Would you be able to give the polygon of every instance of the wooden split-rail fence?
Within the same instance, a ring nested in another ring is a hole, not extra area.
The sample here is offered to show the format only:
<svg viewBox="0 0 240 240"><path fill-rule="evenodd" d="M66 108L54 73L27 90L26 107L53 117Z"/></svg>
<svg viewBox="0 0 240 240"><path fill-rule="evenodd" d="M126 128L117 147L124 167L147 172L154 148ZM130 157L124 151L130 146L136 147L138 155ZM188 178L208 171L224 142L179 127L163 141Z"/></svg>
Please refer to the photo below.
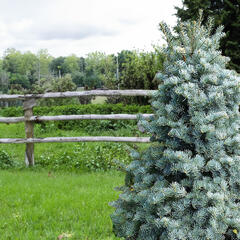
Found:
<svg viewBox="0 0 240 240"><path fill-rule="evenodd" d="M25 130L26 138L0 138L0 144L26 144L25 158L25 162L27 166L34 166L34 143L64 142L123 142L146 143L150 142L149 137L122 137L102 136L94 137L90 136L86 137L56 137L38 138L34 138L34 122L49 121L74 120L85 120L89 119L110 120L124 120L137 119L137 115L131 114L119 114L97 115L93 114L89 115L70 115L48 116L33 116L33 109L36 104L36 99L49 98L65 98L87 96L151 96L155 90L90 90L92 91L72 92L61 92L51 93L37 94L15 95L0 95L0 100L19 100L23 101L24 116L20 117L0 117L0 123L12 123L25 122ZM154 114L142 114L143 118L148 118Z"/></svg>

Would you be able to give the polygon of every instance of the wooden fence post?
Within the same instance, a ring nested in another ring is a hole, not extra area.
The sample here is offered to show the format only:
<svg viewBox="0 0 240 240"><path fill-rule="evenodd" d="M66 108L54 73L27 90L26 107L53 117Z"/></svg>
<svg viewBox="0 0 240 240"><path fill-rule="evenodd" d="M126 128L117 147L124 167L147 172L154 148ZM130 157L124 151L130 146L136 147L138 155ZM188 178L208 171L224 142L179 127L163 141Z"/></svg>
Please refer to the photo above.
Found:
<svg viewBox="0 0 240 240"><path fill-rule="evenodd" d="M33 115L33 108L36 104L36 99L34 98L28 98L30 99L25 99L23 104L25 123L25 130L26 138L33 138L34 136L34 122L29 120ZM34 166L34 143L26 143L25 160L26 166Z"/></svg>

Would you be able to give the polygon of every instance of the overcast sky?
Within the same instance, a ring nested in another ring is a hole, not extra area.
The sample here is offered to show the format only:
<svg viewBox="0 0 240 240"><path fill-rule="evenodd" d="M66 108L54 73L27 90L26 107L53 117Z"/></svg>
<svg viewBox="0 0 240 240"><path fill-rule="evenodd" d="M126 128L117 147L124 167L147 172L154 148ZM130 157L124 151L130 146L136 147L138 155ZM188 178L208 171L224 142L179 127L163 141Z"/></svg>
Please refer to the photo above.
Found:
<svg viewBox="0 0 240 240"><path fill-rule="evenodd" d="M174 6L181 6L181 0L77 0L0 0L0 56L2 56L4 50L8 48L14 48L18 50L25 51L29 50L35 53L40 49L47 48L52 56L66 56L73 53L79 56L83 56L87 53L95 51L101 51L107 53L117 53L124 49L141 49L150 50L152 44L161 41L161 35L158 29L158 23L163 20L173 26L176 22L175 11Z"/></svg>

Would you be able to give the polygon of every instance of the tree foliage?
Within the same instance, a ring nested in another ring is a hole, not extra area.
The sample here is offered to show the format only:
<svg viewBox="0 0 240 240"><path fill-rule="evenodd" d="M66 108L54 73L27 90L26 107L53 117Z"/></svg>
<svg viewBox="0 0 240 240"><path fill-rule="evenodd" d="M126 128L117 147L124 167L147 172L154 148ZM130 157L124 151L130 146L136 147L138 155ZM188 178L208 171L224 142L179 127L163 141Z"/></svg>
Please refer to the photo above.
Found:
<svg viewBox="0 0 240 240"><path fill-rule="evenodd" d="M231 60L229 64L230 68L234 69L240 73L240 0L183 0L183 8L176 7L177 11L177 15L180 21L185 21L190 19L195 20L197 19L199 9L203 9L203 17L204 17L203 21L206 22L209 16L214 17L215 21L214 23L215 27L220 25L224 25L224 31L226 32L226 36L221 40L221 48L225 56L230 56Z"/></svg>
<svg viewBox="0 0 240 240"><path fill-rule="evenodd" d="M30 52L27 52L23 54L21 52L14 49L7 49L4 54L3 61L3 67L4 71L8 73L9 81L9 87L14 90L14 86L19 85L23 88L27 89L31 88L29 87L36 82L37 78L36 71L37 59L35 55Z"/></svg>
<svg viewBox="0 0 240 240"><path fill-rule="evenodd" d="M239 130L240 118L238 106L240 101L239 76L235 71L225 69L229 59L222 56L219 50L220 40L224 35L220 26L211 37L213 24L211 20L207 23L207 27L201 26L201 19L196 22L187 22L179 25L178 35L174 35L166 24L161 22L160 26L168 44L165 50L166 58L163 71L156 76L160 84L156 93L153 98L152 106L155 113L151 121L141 120L140 125L151 134L152 145L144 152L132 151L133 161L126 169L125 185L119 189L122 191L118 200L111 204L117 209L112 216L114 231L117 236L130 240L168 240L207 240L233 240L240 239L240 223L239 219L240 211L240 157L240 139Z"/></svg>
<svg viewBox="0 0 240 240"><path fill-rule="evenodd" d="M0 58L0 92L5 93L8 91L9 80L8 73L4 70L3 66L3 62Z"/></svg>
<svg viewBox="0 0 240 240"><path fill-rule="evenodd" d="M164 55L158 51L152 52L141 52L136 50L134 51L128 51L120 53L120 89L157 89L157 83L154 79L156 73L162 69L164 59ZM124 98L125 103L131 103L148 104L148 99L143 97L132 98Z"/></svg>
<svg viewBox="0 0 240 240"><path fill-rule="evenodd" d="M79 72L80 68L79 67L79 58L75 55L73 54L65 58L63 63L62 66L64 70L65 73L73 74L75 72Z"/></svg>
<svg viewBox="0 0 240 240"><path fill-rule="evenodd" d="M3 58L0 62L0 91L7 93L26 93L47 91L52 88L53 80L57 82L61 82L60 78L64 78L69 74L74 84L78 87L83 87L86 89L94 89L104 87L110 89L154 89L158 86L154 79L156 72L162 68L162 64L164 59L163 54L156 50L152 52L134 51L124 50L116 55L112 54L107 54L100 52L93 52L86 55L86 57L79 57L74 54L68 56L52 57L46 49L41 49L35 54L28 52L21 52L15 49L7 49L4 54ZM117 102L145 104L149 102L145 97L129 98L123 98L111 99L109 101ZM58 90L63 92L63 88Z"/></svg>
<svg viewBox="0 0 240 240"><path fill-rule="evenodd" d="M60 78L56 78L52 77L45 79L47 78L41 78L41 80L34 85L33 92L36 93L55 92L59 92L74 91L78 88L77 87L72 80L71 75L72 74L66 74L66 75ZM48 105L46 106L71 104L75 101L70 98L66 99L60 99L62 98L58 99L43 99L39 101L41 106L42 105Z"/></svg>
<svg viewBox="0 0 240 240"><path fill-rule="evenodd" d="M37 65L37 71L38 81L42 78L47 78L51 75L50 74L49 68L51 61L52 63L53 57L49 54L47 49L42 49L37 52L37 60L38 58Z"/></svg>
<svg viewBox="0 0 240 240"><path fill-rule="evenodd" d="M51 61L50 65L50 69L51 71L54 75L59 77L59 78L65 74L66 72L67 74L65 67L64 69L64 65L65 57L60 56L60 57L55 58Z"/></svg>
<svg viewBox="0 0 240 240"><path fill-rule="evenodd" d="M98 52L94 52L88 54L85 60L86 62L86 74L87 78L89 78L88 82L92 82L92 78L95 77L98 79L98 82L95 82L98 86L99 87L103 85L111 89L115 89L116 87L116 83L115 85L116 79L116 75L115 77L116 69L116 65L114 61L114 56L112 55L107 55L104 53Z"/></svg>

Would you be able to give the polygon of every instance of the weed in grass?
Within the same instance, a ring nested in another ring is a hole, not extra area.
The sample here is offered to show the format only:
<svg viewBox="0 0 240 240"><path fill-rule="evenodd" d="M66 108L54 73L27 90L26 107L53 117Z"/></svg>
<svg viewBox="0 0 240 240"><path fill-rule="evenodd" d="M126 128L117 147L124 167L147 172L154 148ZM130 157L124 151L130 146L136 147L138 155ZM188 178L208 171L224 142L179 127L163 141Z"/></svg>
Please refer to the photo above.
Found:
<svg viewBox="0 0 240 240"><path fill-rule="evenodd" d="M4 150L0 150L0 169L7 169L16 167L18 165L16 161L14 161L10 155L5 151Z"/></svg>
<svg viewBox="0 0 240 240"><path fill-rule="evenodd" d="M126 164L130 163L130 158L127 152L123 151L124 145L120 143L98 143L98 145L86 143L82 143L78 143L73 145L72 149L65 151L56 152L50 153L49 152L41 154L40 157L36 157L36 166L57 170L86 170L88 171L118 169L119 165L116 160L120 160L121 164Z"/></svg>

